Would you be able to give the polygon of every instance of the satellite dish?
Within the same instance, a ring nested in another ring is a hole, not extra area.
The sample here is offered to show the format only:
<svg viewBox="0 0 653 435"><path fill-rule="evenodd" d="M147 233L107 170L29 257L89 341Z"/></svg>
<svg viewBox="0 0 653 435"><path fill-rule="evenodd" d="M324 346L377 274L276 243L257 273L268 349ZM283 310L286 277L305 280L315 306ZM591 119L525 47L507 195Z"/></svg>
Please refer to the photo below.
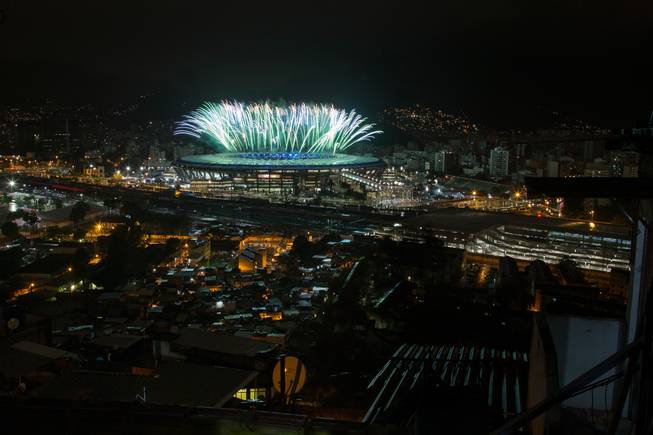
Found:
<svg viewBox="0 0 653 435"><path fill-rule="evenodd" d="M272 378L274 389L278 392L282 392L281 388L282 384L282 368L283 366L284 384L283 395L288 398L302 389L306 381L307 371L305 366L297 357L291 356L283 356L276 364L273 371Z"/></svg>
<svg viewBox="0 0 653 435"><path fill-rule="evenodd" d="M10 330L14 330L18 328L20 326L20 322L19 319L15 318L12 318L7 321L7 326Z"/></svg>

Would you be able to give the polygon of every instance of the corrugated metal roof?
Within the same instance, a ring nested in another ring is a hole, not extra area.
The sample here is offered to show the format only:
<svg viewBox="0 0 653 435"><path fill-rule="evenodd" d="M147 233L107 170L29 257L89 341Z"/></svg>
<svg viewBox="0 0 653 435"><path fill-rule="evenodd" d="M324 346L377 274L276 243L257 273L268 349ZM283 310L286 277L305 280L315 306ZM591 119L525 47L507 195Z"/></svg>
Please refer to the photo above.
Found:
<svg viewBox="0 0 653 435"><path fill-rule="evenodd" d="M229 400L235 392L253 380L257 373L253 371L175 362L162 364L156 377L117 373L89 371L77 371L67 372L51 381L35 393L36 397L45 399L84 400L115 402L134 402L138 396L147 403L156 404L198 406L221 406Z"/></svg>
<svg viewBox="0 0 653 435"><path fill-rule="evenodd" d="M275 345L261 341L244 338L222 333L213 333L197 329L187 328L180 331L180 335L173 343L185 347L202 349L208 351L227 354L231 354L255 357L259 353L271 351L275 348Z"/></svg>
<svg viewBox="0 0 653 435"><path fill-rule="evenodd" d="M410 402L405 400L426 380L436 380L435 387L480 387L486 394L488 407L498 409L506 416L520 413L526 398L528 359L524 352L473 345L420 345L403 343L385 364L368 385L368 389L378 391L363 421L370 423L383 421L387 422L388 418L395 419L402 414L398 409ZM408 415L413 411L407 409ZM393 423L403 423L398 420Z"/></svg>
<svg viewBox="0 0 653 435"><path fill-rule="evenodd" d="M11 346L11 348L50 359L69 358L77 358L76 354L57 348L29 341L20 341Z"/></svg>

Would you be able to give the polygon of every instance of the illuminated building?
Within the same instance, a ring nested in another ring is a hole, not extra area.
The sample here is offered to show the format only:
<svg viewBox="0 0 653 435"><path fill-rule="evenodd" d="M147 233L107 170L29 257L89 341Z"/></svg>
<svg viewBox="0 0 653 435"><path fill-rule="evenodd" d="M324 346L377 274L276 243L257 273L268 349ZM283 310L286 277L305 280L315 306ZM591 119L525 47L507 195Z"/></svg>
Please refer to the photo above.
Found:
<svg viewBox="0 0 653 435"><path fill-rule="evenodd" d="M623 151L614 151L610 153L609 160L611 167L611 175L616 177L637 178L639 174L639 153L632 151Z"/></svg>
<svg viewBox="0 0 653 435"><path fill-rule="evenodd" d="M628 236L624 234L612 234L597 232L587 233L533 226L529 227L510 225L500 225L477 233L467 244L466 250L471 253L499 256L509 256L519 260L540 260L550 264L556 264L566 258L573 260L580 268L604 271L619 270L630 270L630 248L631 242Z"/></svg>
<svg viewBox="0 0 653 435"><path fill-rule="evenodd" d="M589 177L609 177L611 174L611 167L607 163L600 161L594 161L596 162L586 163L584 170L584 176Z"/></svg>
<svg viewBox="0 0 653 435"><path fill-rule="evenodd" d="M248 247L241 252L238 258L238 267L240 271L244 273L248 273L253 272L258 269L264 269L267 265L267 252L264 250L259 251L251 247Z"/></svg>
<svg viewBox="0 0 653 435"><path fill-rule="evenodd" d="M277 235L263 235L259 236L253 235L249 235L239 242L239 248L241 251L248 247L253 247L257 249L264 249L271 250L270 254L275 256L287 251L292 247L293 238Z"/></svg>
<svg viewBox="0 0 653 435"><path fill-rule="evenodd" d="M344 154L345 150L355 143L368 141L381 131L372 130L374 124L367 124L365 119L353 111L348 112L331 106L305 105L276 106L269 103L246 104L234 102L224 102L219 104L208 103L186 117L178 126L176 134L194 137L214 147L219 152L212 154L185 156L177 161L176 170L181 179L191 182L191 187L199 190L224 192L247 191L287 194L318 191L323 182L345 170L358 172L362 174L377 174L386 166L377 158Z"/></svg>
<svg viewBox="0 0 653 435"><path fill-rule="evenodd" d="M84 168L84 175L88 177L99 177L103 178L106 176L105 167L101 165L96 165L90 164L90 165Z"/></svg>
<svg viewBox="0 0 653 435"><path fill-rule="evenodd" d="M268 267L270 260L279 255L290 250L293 242L292 238L276 235L261 235L259 236L253 235L247 237L240 241L239 246L240 254L238 259L240 271L247 273L252 272L258 269L264 269Z"/></svg>
<svg viewBox="0 0 653 435"><path fill-rule="evenodd" d="M457 174L459 171L458 158L458 154L453 152L443 150L435 153L434 167L434 171L438 174Z"/></svg>
<svg viewBox="0 0 653 435"><path fill-rule="evenodd" d="M348 172L358 173L364 176L377 176L386 165L378 158L348 155L292 154L275 154L245 153L243 154L218 154L190 156L177 161L176 170L181 178L190 181L201 190L212 191L243 191L272 192L292 194L302 191L315 191L330 178Z"/></svg>
<svg viewBox="0 0 653 435"><path fill-rule="evenodd" d="M510 175L509 162L510 164L510 152L506 149L502 147L497 147L492 149L490 153L489 168L489 173L491 177L495 177L500 178L506 177Z"/></svg>

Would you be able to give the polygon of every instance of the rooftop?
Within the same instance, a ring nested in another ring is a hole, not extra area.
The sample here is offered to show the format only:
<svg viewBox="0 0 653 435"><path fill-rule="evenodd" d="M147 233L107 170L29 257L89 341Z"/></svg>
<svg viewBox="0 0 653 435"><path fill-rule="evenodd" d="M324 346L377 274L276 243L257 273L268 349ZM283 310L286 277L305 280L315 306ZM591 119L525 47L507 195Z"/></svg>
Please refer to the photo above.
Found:
<svg viewBox="0 0 653 435"><path fill-rule="evenodd" d="M0 348L0 374L10 377L24 376L42 368L54 360L62 358L76 358L75 354L56 348L27 341L20 341L9 347Z"/></svg>
<svg viewBox="0 0 653 435"><path fill-rule="evenodd" d="M522 412L526 404L526 393L528 360L525 352L472 345L421 345L405 343L401 345L371 381L368 388L377 392L364 420L369 423L379 422L405 424L409 419L418 405L415 401L415 392L425 387L429 389L455 387L463 388L468 387L481 391L489 407L502 410L504 414L511 415Z"/></svg>
<svg viewBox="0 0 653 435"><path fill-rule="evenodd" d="M470 234L475 233L494 227L502 225L510 225L572 232L577 233L589 233L586 222L566 219L538 217L508 213L488 212L454 208L440 209L436 212L420 215L406 220L404 227L430 227L437 229L462 232ZM629 239L630 227L624 225L597 223L592 235L611 234Z"/></svg>
<svg viewBox="0 0 653 435"><path fill-rule="evenodd" d="M142 340L141 336L130 335L124 334L113 334L109 335L98 336L91 342L98 346L112 349L116 350L121 349L126 349L132 346Z"/></svg>
<svg viewBox="0 0 653 435"><path fill-rule="evenodd" d="M173 343L185 347L196 348L213 352L246 356L253 357L260 353L268 352L274 349L275 345L259 341L235 336L223 333L213 333L191 328L180 330L180 336Z"/></svg>
<svg viewBox="0 0 653 435"><path fill-rule="evenodd" d="M68 372L45 385L36 395L40 398L72 400L88 400L112 402L136 402L138 396L145 397L145 402L155 404L197 406L223 406L237 390L245 386L256 376L257 372L251 371L176 362L162 364L157 377L143 376L121 373L85 371L76 371Z"/></svg>
<svg viewBox="0 0 653 435"><path fill-rule="evenodd" d="M295 153L221 153L217 154L194 155L181 158L178 162L181 166L186 166L198 169L279 169L283 168L290 169L329 169L335 167L359 167L384 166L383 162L377 158L342 154L317 154Z"/></svg>
<svg viewBox="0 0 653 435"><path fill-rule="evenodd" d="M58 348L44 345L29 341L20 341L10 346L14 349L49 359L70 358L76 358L75 354Z"/></svg>

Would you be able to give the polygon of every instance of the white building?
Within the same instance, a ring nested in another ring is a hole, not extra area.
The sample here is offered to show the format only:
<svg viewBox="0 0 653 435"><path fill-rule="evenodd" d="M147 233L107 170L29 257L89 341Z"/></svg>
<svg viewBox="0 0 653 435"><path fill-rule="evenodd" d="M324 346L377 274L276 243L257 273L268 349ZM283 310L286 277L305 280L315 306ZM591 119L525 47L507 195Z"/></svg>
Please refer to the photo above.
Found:
<svg viewBox="0 0 653 435"><path fill-rule="evenodd" d="M510 153L507 149L499 146L491 150L490 155L489 168L489 172L491 177L501 178L506 177L510 175L509 165L509 161Z"/></svg>

